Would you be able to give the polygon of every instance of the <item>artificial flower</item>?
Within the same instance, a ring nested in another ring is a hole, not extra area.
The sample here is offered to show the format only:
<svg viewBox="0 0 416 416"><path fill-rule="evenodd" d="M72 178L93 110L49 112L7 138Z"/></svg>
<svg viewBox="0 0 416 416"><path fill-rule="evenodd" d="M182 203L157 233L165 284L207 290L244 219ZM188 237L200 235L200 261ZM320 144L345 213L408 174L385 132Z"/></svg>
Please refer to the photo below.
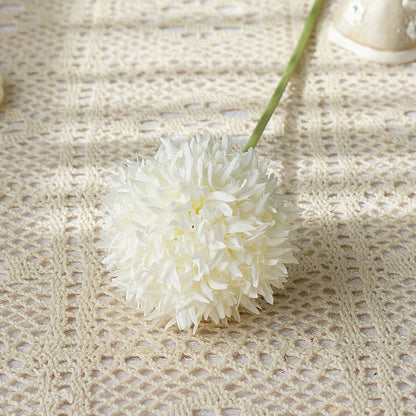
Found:
<svg viewBox="0 0 416 416"><path fill-rule="evenodd" d="M217 143L208 135L199 134L189 142L176 143L172 140L162 139L160 148L154 157L141 156L141 160L127 163L112 180L112 188L105 200L108 212L102 237L103 245L109 251L104 263L113 271L115 284L125 288L127 300L134 300L147 316L168 319L167 326L177 324L180 329L198 326L201 320L223 321L230 317L238 320L240 305L256 314L259 307L256 300L260 295L273 304L273 287L281 288L286 279L286 264L295 262L291 240L293 222L297 215L297 209L286 206L283 197L276 192L277 179L272 175L267 175L267 162L259 163L253 147L246 152L233 152L230 140L225 136Z"/></svg>
<svg viewBox="0 0 416 416"><path fill-rule="evenodd" d="M287 272L285 265L294 262L292 239L293 222L297 215L297 209L287 207L283 197L276 192L277 178L267 174L267 162L259 163L254 150L298 63L324 1L315 0L295 50L264 112L242 152L233 152L229 139L225 135L220 142L215 142L207 135L198 135L190 142L176 143L165 138L154 158L142 156L140 161L127 163L112 181L112 188L106 198L107 213L101 245L109 252L104 261L115 277L114 284L125 287L127 299L134 300L147 316L168 319L167 327L176 323L181 330L193 326L195 331L201 320L225 321L231 317L239 321L239 306L244 307L254 313L258 312L258 296L273 304L273 287L280 288L286 280Z"/></svg>

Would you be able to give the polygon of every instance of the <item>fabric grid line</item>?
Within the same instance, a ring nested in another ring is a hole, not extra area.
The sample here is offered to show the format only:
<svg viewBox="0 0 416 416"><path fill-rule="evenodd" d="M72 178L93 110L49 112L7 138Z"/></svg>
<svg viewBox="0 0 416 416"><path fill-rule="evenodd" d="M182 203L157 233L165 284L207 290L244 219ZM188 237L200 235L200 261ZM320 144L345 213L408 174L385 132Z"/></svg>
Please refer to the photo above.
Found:
<svg viewBox="0 0 416 416"><path fill-rule="evenodd" d="M328 1L303 58L257 148L260 160L271 159L269 170L279 177L279 190L303 209L298 230L298 264L290 266L288 283L274 294L274 306L261 299L262 311L256 316L242 310L241 321L222 325L202 322L195 335L145 319L138 309L124 300L124 292L109 285L111 281L101 262L105 254L94 246L103 221L102 196L108 191L106 177L115 173L119 165L139 153L153 156L161 136L184 140L204 130L218 139L227 132L237 149L242 148L261 114L291 54L311 5L311 0L276 1L192 0L0 0L0 67L5 93L0 109L0 415L180 415L185 416L416 415L416 170L416 63L390 67L365 62L329 42L327 30L337 3Z"/></svg>

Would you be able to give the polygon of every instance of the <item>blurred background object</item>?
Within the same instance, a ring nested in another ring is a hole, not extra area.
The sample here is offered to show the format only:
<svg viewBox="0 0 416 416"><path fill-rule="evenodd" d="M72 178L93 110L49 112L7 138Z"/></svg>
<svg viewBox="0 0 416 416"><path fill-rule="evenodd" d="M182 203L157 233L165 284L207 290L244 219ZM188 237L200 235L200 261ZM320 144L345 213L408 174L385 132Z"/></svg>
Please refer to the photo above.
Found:
<svg viewBox="0 0 416 416"><path fill-rule="evenodd" d="M1 73L0 76L0 104L4 96L3 83L3 79Z"/></svg>
<svg viewBox="0 0 416 416"><path fill-rule="evenodd" d="M342 0L339 5L334 16L332 24L329 29L330 39L335 43L351 51L361 57L369 60L387 64L400 64L416 60L416 0Z"/></svg>

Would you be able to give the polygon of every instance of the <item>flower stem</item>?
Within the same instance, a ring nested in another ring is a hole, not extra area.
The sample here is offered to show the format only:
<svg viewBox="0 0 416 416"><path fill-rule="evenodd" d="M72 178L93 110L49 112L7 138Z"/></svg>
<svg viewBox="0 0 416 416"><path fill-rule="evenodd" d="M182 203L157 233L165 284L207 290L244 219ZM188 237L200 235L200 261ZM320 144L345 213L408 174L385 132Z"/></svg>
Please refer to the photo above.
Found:
<svg viewBox="0 0 416 416"><path fill-rule="evenodd" d="M251 147L255 147L257 144L267 124L276 108L285 89L294 71L295 70L307 43L309 37L314 27L320 10L324 0L315 0L314 4L306 21L302 32L295 49L286 67L281 79L270 100L263 114L257 124L251 136L243 150L244 153Z"/></svg>

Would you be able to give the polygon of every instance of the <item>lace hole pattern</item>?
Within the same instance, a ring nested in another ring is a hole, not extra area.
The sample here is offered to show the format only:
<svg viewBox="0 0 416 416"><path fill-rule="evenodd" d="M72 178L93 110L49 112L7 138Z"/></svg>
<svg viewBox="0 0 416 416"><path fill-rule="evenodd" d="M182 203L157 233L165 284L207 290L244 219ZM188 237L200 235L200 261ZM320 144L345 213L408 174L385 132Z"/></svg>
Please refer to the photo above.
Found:
<svg viewBox="0 0 416 416"><path fill-rule="evenodd" d="M172 328L164 331L159 323L145 319L140 311L124 301L124 293L110 285L110 278L101 263L104 254L95 246L103 219L101 198L107 189L105 178L115 172L120 163L138 153L152 155L157 148L159 135L185 141L199 130L210 131L216 138L227 132L239 149L247 140L289 58L312 2L308 0L279 1L189 0L124 0L68 1L17 0L0 3L0 71L4 78L5 95L0 112L0 413L22 415L188 415L192 416L295 415L416 415L415 333L416 150L415 63L399 66L383 66L362 61L330 44L326 31L336 4L327 4L302 61L258 147L259 158L270 159L270 169L280 180L279 191L294 199L303 210L298 230L299 264L289 267L289 279L284 289L276 291L274 306L263 301L260 315L242 314L241 322L226 325L202 324L195 335Z"/></svg>

